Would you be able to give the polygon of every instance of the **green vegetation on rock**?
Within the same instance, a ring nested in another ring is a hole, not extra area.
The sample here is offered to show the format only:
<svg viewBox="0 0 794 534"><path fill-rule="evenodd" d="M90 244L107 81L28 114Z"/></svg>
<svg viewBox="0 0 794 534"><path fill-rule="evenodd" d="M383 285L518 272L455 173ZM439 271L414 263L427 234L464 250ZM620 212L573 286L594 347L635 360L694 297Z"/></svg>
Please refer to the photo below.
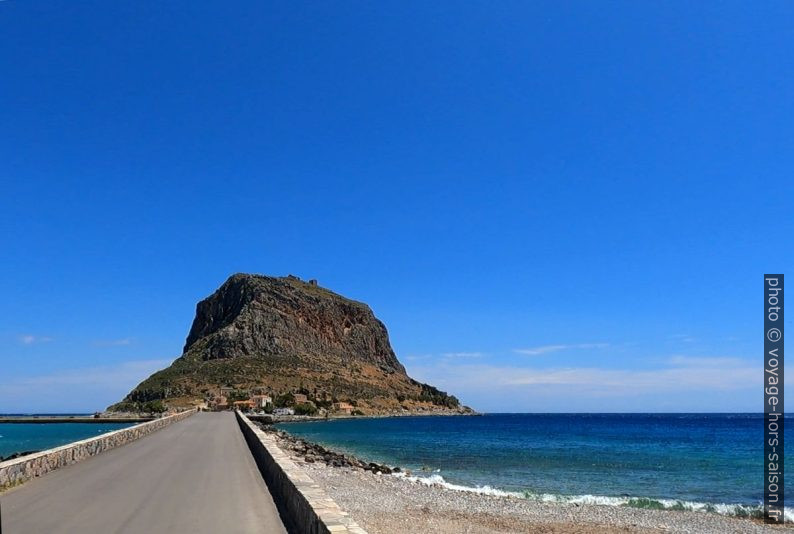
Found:
<svg viewBox="0 0 794 534"><path fill-rule="evenodd" d="M110 407L111 411L157 411L168 406L190 406L222 395L230 402L247 399L252 390L272 395L276 407L295 407L294 393L302 393L314 402L314 408L331 409L333 402L351 402L360 413L385 413L405 410L470 412L455 397L408 377L390 345L386 328L365 304L340 296L314 283L308 283L293 277L277 278L257 275L237 274L232 276L213 294L199 303L182 355L167 368L153 374L134 389L121 402Z"/></svg>

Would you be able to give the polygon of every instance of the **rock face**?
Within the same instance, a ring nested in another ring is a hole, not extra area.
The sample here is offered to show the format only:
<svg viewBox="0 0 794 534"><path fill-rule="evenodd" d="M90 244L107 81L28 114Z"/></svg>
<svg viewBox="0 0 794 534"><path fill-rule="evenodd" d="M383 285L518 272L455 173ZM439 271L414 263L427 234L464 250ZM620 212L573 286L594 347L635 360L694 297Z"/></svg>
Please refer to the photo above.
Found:
<svg viewBox="0 0 794 534"><path fill-rule="evenodd" d="M374 365L388 373L406 373L390 346L386 329L366 305L347 299L312 284L306 284L295 278L282 279L238 274L233 276L211 296L198 304L196 315L183 351L198 350L203 360L222 359L266 354L274 357L288 359L295 356L323 354L345 364L357 361Z"/></svg>
<svg viewBox="0 0 794 534"><path fill-rule="evenodd" d="M198 303L195 317L182 354L170 367L154 374L139 385L120 403L113 406L109 410L134 410L143 404L159 401L172 406L184 406L219 396L221 389L243 391L257 390L275 396L301 392L321 407L340 401L353 403L361 413L380 413L412 411L469 411L453 397L408 377L390 345L386 328L365 304L348 299L319 286L316 281L304 282L293 276L279 278L246 274L234 274L211 296Z"/></svg>

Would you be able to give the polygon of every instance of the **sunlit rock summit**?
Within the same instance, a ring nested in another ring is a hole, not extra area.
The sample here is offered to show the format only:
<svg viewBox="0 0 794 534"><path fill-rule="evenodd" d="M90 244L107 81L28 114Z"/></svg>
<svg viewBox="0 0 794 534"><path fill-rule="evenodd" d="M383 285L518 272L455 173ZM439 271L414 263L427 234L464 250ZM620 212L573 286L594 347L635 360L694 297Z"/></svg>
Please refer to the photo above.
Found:
<svg viewBox="0 0 794 534"><path fill-rule="evenodd" d="M188 406L210 401L229 391L242 395L247 392L255 392L275 397L298 393L319 406L340 402L350 403L360 413L448 412L467 413L470 409L460 405L456 398L409 377L390 346L386 328L367 305L344 297L320 286L313 280L307 282L293 276L275 277L247 274L234 274L210 296L198 303L195 317L182 354L171 366L155 373L130 392L123 401L110 407L112 411L134 411L143 409L154 402L166 406Z"/></svg>

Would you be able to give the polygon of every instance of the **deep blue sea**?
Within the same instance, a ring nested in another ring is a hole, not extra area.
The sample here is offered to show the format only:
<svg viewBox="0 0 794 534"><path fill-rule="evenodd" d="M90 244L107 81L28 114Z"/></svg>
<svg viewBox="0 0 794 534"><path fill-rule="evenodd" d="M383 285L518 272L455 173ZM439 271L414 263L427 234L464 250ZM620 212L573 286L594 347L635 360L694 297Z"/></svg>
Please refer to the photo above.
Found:
<svg viewBox="0 0 794 534"><path fill-rule="evenodd" d="M96 436L103 433L131 426L132 423L41 423L37 424L17 423L0 423L0 457L6 457L14 453L26 451L36 451L48 449L76 441Z"/></svg>
<svg viewBox="0 0 794 534"><path fill-rule="evenodd" d="M323 422L291 423L277 425L292 434L367 459L411 469L411 480L428 484L439 484L461 490L498 494L504 492L542 501L570 501L650 508L690 509L737 515L758 515L763 495L763 416L759 414L489 414L477 417L403 417L372 419L346 419ZM790 476L785 492L794 495Z"/></svg>

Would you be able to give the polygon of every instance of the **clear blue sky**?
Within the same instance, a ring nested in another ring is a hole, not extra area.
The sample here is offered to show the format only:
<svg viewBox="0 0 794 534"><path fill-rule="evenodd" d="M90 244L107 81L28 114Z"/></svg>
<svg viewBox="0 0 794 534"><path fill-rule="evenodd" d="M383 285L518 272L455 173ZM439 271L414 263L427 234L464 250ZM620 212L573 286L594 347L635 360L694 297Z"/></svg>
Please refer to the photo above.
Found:
<svg viewBox="0 0 794 534"><path fill-rule="evenodd" d="M477 409L492 411L758 411L761 406L762 273L791 271L794 194L794 3L784 2L347 2L0 1L0 247L0 412L101 410L150 373L179 355L197 303L233 273L295 274L370 304L389 328L395 351L413 375L449 390Z"/></svg>

